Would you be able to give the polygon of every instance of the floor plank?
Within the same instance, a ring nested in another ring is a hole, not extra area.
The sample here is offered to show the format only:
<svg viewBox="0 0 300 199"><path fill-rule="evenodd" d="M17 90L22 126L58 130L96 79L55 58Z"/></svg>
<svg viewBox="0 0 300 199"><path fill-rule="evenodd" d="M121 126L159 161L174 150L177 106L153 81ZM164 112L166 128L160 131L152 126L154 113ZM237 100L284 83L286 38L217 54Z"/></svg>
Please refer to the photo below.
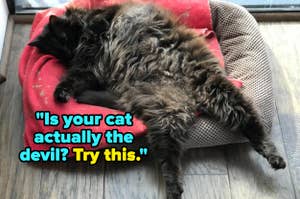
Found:
<svg viewBox="0 0 300 199"><path fill-rule="evenodd" d="M233 145L228 147L227 155L228 161L228 172L232 199L254 199L258 198L271 199L291 199L295 198L293 187L290 174L288 169L275 171L271 168L266 160L255 152L248 144L242 144L238 145ZM281 154L285 156L283 145L281 137L281 132L277 116L274 119L272 131L273 139Z"/></svg>
<svg viewBox="0 0 300 199"><path fill-rule="evenodd" d="M132 199L141 199L139 198L148 199L157 199L158 197L159 186L158 185L159 182L158 171L155 164L151 160L147 158L147 160L141 162L121 164L122 163L106 163L105 188L105 199L113 199L117 198Z"/></svg>
<svg viewBox="0 0 300 199"><path fill-rule="evenodd" d="M227 165L224 152L224 147L216 147L212 148L191 149L185 152L182 160L183 180L183 190L184 188L183 198L197 199L200 198L207 199L213 198L214 195L217 198L227 199L231 198L229 192L230 194L230 187L228 186ZM159 195L158 199L166 199L165 190L165 186L161 177L160 176Z"/></svg>
<svg viewBox="0 0 300 199"><path fill-rule="evenodd" d="M53 198L103 198L103 192L104 169L102 164L97 167L89 168L85 165L81 165L72 163L53 165L34 165L21 163L18 158L19 151L23 149L23 131L24 125L22 111L22 94L18 79L18 62L19 56L23 47L28 40L30 28L30 25L19 25L17 24L14 29L13 41L10 53L8 71L8 78L6 82L0 85L0 162L0 198L24 199Z"/></svg>
<svg viewBox="0 0 300 199"><path fill-rule="evenodd" d="M196 149L191 149L185 152L185 153L182 160L183 167L183 171L184 175L222 175L227 174L227 166L225 158L225 152L224 154L225 148L221 146L220 147Z"/></svg>
<svg viewBox="0 0 300 199"><path fill-rule="evenodd" d="M94 199L103 198L104 188L104 164L100 164L89 166L83 163L81 164L70 162L71 163L63 164L39 165L40 169L42 169L42 173L40 181L40 185L39 198L57 198L66 199L70 198L75 199L89 198Z"/></svg>
<svg viewBox="0 0 300 199"><path fill-rule="evenodd" d="M300 143L299 136L299 104L297 100L300 96L299 88L297 88L299 81L299 46L296 41L300 36L300 30L299 32L300 23L285 23L260 23L260 28L267 44L271 49L274 54L272 68L274 84L274 90L276 106L276 113L272 131L273 137L278 147L282 153L288 160L289 166L286 170L274 172L267 166L266 161L253 152L248 146L232 146L228 151L228 166L230 183L232 198L299 198L299 165L300 161L299 150ZM247 152L250 156L246 156Z"/></svg>
<svg viewBox="0 0 300 199"><path fill-rule="evenodd" d="M289 166L293 182L296 195L296 198L300 198L300 119L300 105L299 101L300 95L300 89L298 85L300 84L300 49L299 45L300 31L300 22L291 22L285 23L261 23L260 27L266 42L271 49L274 56L273 70L275 98L279 121L282 133L284 146L286 151L290 167Z"/></svg>
<svg viewBox="0 0 300 199"><path fill-rule="evenodd" d="M231 198L230 191L229 183L227 175L185 175L184 186L184 188L183 199L227 199Z"/></svg>
<svg viewBox="0 0 300 199"><path fill-rule="evenodd" d="M0 86L0 137L0 196L7 198L28 198L37 197L36 191L39 186L39 181L41 173L41 169L33 169L24 164L19 161L18 156L19 151L23 148L23 129L22 100L21 89L19 84L17 71L18 67L18 61L20 52L28 38L30 27L29 25L20 26L16 25L14 29L13 40L11 47L8 64L8 69L7 73L8 77L7 81Z"/></svg>

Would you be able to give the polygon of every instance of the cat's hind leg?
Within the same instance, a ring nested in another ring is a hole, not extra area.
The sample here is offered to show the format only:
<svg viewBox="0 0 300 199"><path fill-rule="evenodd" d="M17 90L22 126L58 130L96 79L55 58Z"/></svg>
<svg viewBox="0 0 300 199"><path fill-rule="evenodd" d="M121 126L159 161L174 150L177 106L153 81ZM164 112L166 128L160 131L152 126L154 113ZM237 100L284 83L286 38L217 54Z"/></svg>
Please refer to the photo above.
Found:
<svg viewBox="0 0 300 199"><path fill-rule="evenodd" d="M159 165L166 187L166 191L167 199L181 199L181 195L183 191L182 182L181 165L181 161L182 151L180 143L170 136L169 132L166 129L162 130L155 129L157 130L149 130L148 140L151 152L151 153L156 160Z"/></svg>
<svg viewBox="0 0 300 199"><path fill-rule="evenodd" d="M182 183L181 162L181 158L183 150L181 145L183 141L187 138L187 132L188 128L192 125L193 117L193 113L188 113L177 109L173 109L173 112L170 112L165 109L159 109L160 115L155 115L147 120L146 124L148 128L148 132L147 136L151 152L157 161L160 167L161 172L166 184L166 191L167 199L181 199L181 195L183 191Z"/></svg>
<svg viewBox="0 0 300 199"><path fill-rule="evenodd" d="M136 86L121 96L120 104L124 104L125 110L132 112L137 117L143 120L146 125L148 130L147 137L151 153L156 160L160 168L166 187L167 199L180 199L183 191L182 185L181 164L181 157L183 150L181 144L187 137L187 131L194 121L196 108L195 103L191 103L192 99L187 96L185 92L173 85L158 85L144 85Z"/></svg>
<svg viewBox="0 0 300 199"><path fill-rule="evenodd" d="M249 140L254 149L265 158L274 169L281 169L285 168L286 164L283 158L279 154L274 144L267 133L266 133L258 115L250 101L243 96L239 89L235 88L230 81L223 76L219 75L211 75L199 89L200 91L197 102L201 109L205 109L208 113L210 115L234 131L237 130L242 132Z"/></svg>

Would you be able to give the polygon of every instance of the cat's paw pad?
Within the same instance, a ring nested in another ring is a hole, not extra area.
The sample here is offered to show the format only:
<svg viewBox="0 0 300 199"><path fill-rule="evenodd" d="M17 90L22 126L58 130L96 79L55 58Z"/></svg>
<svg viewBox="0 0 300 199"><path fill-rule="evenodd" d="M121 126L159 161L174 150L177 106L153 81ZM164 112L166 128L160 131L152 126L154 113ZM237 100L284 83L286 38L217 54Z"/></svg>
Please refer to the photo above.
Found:
<svg viewBox="0 0 300 199"><path fill-rule="evenodd" d="M284 160L281 156L275 155L270 155L272 156L268 157L268 161L272 167L272 168L276 170L280 169L284 169L286 166L286 164Z"/></svg>
<svg viewBox="0 0 300 199"><path fill-rule="evenodd" d="M59 102L65 103L70 99L71 95L71 93L66 89L61 87L57 87L54 93L54 97L56 101L57 100Z"/></svg>

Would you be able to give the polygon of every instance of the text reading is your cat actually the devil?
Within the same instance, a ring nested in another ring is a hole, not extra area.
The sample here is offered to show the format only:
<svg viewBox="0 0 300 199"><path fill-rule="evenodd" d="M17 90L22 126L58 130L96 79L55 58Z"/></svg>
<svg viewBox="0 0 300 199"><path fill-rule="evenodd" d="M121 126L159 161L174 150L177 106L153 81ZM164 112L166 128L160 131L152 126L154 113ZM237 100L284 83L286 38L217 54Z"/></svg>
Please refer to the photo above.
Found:
<svg viewBox="0 0 300 199"><path fill-rule="evenodd" d="M43 122L43 127L50 126L53 128L57 127L62 124L63 131L57 130L46 132L36 131L33 137L33 141L36 145L49 146L47 150L33 150L29 147L27 147L19 153L19 159L23 162L66 162L70 156L74 156L76 162L86 162L93 165L101 160L109 162L132 162L141 161L148 153L148 147L141 147L136 150L131 150L127 148L127 146L134 143L135 137L131 132L120 132L117 127L132 126L133 124L133 117L130 113L118 114L111 114L104 116L100 114L95 115L91 114L81 115L82 114L70 115L60 115L52 114L48 111L39 111L35 113L35 119ZM88 127L95 126L105 125L112 128L103 132L94 132ZM98 150L103 141L106 146L116 145L119 144L124 145L120 149L115 147L108 147L102 150ZM67 131L73 126L80 127L80 131L76 132Z"/></svg>

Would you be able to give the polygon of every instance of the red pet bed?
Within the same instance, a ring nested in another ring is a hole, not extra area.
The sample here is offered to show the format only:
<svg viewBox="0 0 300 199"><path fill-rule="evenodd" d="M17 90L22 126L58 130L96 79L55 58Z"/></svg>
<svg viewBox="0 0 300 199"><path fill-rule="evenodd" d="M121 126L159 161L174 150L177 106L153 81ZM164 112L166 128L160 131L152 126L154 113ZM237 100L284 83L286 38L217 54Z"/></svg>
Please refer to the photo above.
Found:
<svg viewBox="0 0 300 199"><path fill-rule="evenodd" d="M122 112L102 107L92 106L93 105L78 104L73 98L67 103L59 103L55 102L53 95L54 90L65 71L64 67L60 64L56 58L52 56L39 53L38 49L27 45L23 51L20 61L19 70L19 76L23 91L23 104L25 124L24 137L25 147L29 146L33 150L48 150L50 146L68 147L70 150L74 145L67 144L34 144L33 137L36 132L51 132L58 129L62 132L78 132L85 127L79 126L73 126L67 130L63 130L62 123L57 126L44 126L43 121L35 119L35 111L47 111L60 116L63 114L101 114L105 117L108 114L117 114ZM187 1L177 0L156 0L155 3L170 10L180 17L182 22L199 33L205 35L209 46L212 51L219 59L223 67L223 58L215 35L212 31L212 25L210 9L208 0ZM36 15L32 26L32 30L30 36L30 41L38 36L48 22L50 15L62 15L65 11L66 7L70 6L88 8L97 8L121 2L123 1L85 0L75 0L70 3L60 8L52 8L41 12ZM135 136L139 136L145 134L146 128L142 122L135 118L133 126L118 127L119 132L132 132ZM90 128L93 132L104 132L113 128L102 123L100 126L94 126ZM95 148L91 148L90 144L75 145L78 147L83 147L88 150L92 149L95 150L100 148L107 147L102 138L101 144Z"/></svg>

